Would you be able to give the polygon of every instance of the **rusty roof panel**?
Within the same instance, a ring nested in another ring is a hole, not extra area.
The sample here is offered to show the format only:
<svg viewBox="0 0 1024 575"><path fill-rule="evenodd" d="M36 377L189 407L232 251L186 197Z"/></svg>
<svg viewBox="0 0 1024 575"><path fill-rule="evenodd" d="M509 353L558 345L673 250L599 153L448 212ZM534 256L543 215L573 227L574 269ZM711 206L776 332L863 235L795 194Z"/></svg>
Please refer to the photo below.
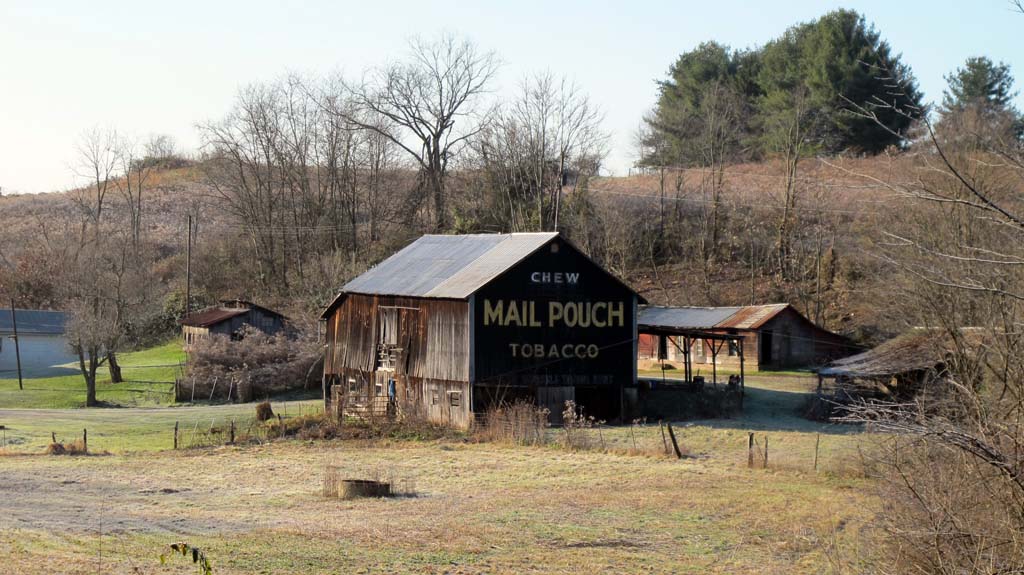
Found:
<svg viewBox="0 0 1024 575"><path fill-rule="evenodd" d="M718 328L745 329L756 329L788 307L788 304L766 304L765 305L743 306L736 313L714 326Z"/></svg>
<svg viewBox="0 0 1024 575"><path fill-rule="evenodd" d="M226 320L249 312L249 309L228 309L220 307L212 307L190 314L181 321L182 325L194 327L209 327Z"/></svg>

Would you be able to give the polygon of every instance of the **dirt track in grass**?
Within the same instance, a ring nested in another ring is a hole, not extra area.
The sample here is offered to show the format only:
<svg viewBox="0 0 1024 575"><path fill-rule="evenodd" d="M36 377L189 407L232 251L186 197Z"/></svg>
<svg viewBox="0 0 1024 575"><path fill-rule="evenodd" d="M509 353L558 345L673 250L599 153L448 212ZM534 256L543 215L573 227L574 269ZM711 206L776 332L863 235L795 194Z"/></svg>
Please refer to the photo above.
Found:
<svg viewBox="0 0 1024 575"><path fill-rule="evenodd" d="M682 461L661 457L566 451L556 447L526 448L456 442L318 443L287 441L267 445L175 452L90 457L0 456L4 481L0 491L0 563L22 573L94 573L97 548L103 548L103 569L138 567L142 573L188 572L156 566L157 549L181 538L202 546L215 558L216 573L305 573L346 572L390 573L617 572L827 573L831 553L856 551L856 562L868 560L860 550L875 503L863 492L864 480L827 474L746 469L732 453ZM371 477L384 474L414 482L416 497L346 501L321 497L324 465L338 465L348 477Z"/></svg>

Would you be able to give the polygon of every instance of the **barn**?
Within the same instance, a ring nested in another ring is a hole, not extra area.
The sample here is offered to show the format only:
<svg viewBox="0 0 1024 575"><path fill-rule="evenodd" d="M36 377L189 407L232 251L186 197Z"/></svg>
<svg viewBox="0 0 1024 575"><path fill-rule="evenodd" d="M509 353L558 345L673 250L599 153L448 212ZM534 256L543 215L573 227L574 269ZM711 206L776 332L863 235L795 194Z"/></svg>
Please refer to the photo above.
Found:
<svg viewBox="0 0 1024 575"><path fill-rule="evenodd" d="M703 365L738 369L743 361L747 370L795 369L819 366L860 350L846 338L819 327L788 303L727 307L679 307L645 306L640 309L638 323L641 333L638 348L638 360L653 360L684 361L683 339L644 333L669 329L700 330L709 333L736 335L742 337L742 342L732 341L719 345L700 337L690 338L690 358L695 369Z"/></svg>
<svg viewBox="0 0 1024 575"><path fill-rule="evenodd" d="M189 314L181 320L183 342L186 349L198 341L213 335L222 335L234 338L238 337L244 327L251 327L272 336L285 329L286 317L277 312L248 301L236 299L219 301L219 305L209 307Z"/></svg>
<svg viewBox="0 0 1024 575"><path fill-rule="evenodd" d="M364 274L349 282L320 316L325 324L324 395L328 410L415 413L435 422L466 428L492 405L523 399L537 402L559 415L569 399L604 420L620 419L623 407L623 389L636 381L636 309L642 299L632 289L595 263L557 233L514 233L510 234L430 235L421 237Z"/></svg>
<svg viewBox="0 0 1024 575"><path fill-rule="evenodd" d="M65 333L67 318L65 312L60 311L9 309L0 310L0 378L16 377L19 354L22 371L27 376L38 375L46 372L49 367L78 361L69 345ZM15 346L15 331L17 331L18 347Z"/></svg>

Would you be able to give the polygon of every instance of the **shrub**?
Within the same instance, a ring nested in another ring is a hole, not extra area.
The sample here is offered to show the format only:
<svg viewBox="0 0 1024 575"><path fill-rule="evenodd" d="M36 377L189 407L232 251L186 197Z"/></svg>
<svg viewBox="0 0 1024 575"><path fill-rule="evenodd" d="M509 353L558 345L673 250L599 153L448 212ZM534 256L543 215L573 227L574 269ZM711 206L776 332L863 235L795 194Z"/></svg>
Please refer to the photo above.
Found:
<svg viewBox="0 0 1024 575"><path fill-rule="evenodd" d="M477 438L487 441L502 441L520 445L535 445L545 443L548 424L549 410L538 406L526 400L519 400L513 403L500 405L493 408L486 413L482 424L474 431Z"/></svg>
<svg viewBox="0 0 1024 575"><path fill-rule="evenodd" d="M263 422L273 418L274 414L269 400L262 401L256 405L256 419L261 422Z"/></svg>
<svg viewBox="0 0 1024 575"><path fill-rule="evenodd" d="M54 442L48 445L46 453L50 455L84 455L88 453L85 446L81 440L76 440L68 443Z"/></svg>
<svg viewBox="0 0 1024 575"><path fill-rule="evenodd" d="M207 399L214 397L250 401L257 397L303 388L318 380L315 369L322 356L313 336L304 333L292 338L284 334L269 336L253 328L246 327L237 341L223 336L214 336L194 344L189 360L189 376L182 387L186 396Z"/></svg>
<svg viewBox="0 0 1024 575"><path fill-rule="evenodd" d="M591 428L598 428L606 422L598 420L593 416L586 416L583 407L578 405L573 400L567 400L565 404L565 408L563 412L563 427L566 447L572 450L591 448L592 439L585 431Z"/></svg>

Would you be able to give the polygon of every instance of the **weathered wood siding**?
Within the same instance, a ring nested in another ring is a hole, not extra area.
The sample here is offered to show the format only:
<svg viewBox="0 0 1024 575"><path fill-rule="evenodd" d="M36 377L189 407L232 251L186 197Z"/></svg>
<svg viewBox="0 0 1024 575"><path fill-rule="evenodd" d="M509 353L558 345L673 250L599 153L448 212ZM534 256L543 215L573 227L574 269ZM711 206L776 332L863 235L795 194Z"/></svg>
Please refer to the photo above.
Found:
<svg viewBox="0 0 1024 575"><path fill-rule="evenodd" d="M344 396L351 399L388 396L387 378L395 380L395 402L403 414L414 414L436 422L465 428L471 421L469 378L469 334L468 303L464 301L391 297L355 294L349 294L326 320L325 365L325 399L329 403L332 397L331 386L340 385ZM392 366L385 366L380 357L382 313L391 313L397 321L396 344L398 349Z"/></svg>

